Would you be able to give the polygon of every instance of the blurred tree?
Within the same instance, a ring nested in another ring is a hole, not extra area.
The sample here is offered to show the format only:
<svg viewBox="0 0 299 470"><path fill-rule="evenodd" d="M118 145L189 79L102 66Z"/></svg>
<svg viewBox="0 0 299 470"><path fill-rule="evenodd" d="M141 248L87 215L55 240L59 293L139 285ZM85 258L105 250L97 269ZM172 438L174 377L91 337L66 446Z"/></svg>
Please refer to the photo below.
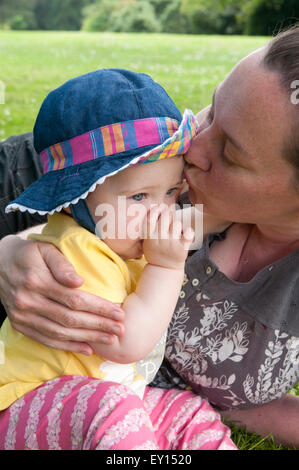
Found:
<svg viewBox="0 0 299 470"><path fill-rule="evenodd" d="M161 25L161 31L169 33L190 33L191 29L190 18L181 12L181 0L172 0L165 3L164 9L161 11L161 15L159 17Z"/></svg>
<svg viewBox="0 0 299 470"><path fill-rule="evenodd" d="M84 9L84 13L85 19L83 23L83 29L91 31L103 31L126 32L139 32L143 31L148 32L156 32L160 31L160 24L157 19L152 1L146 0L97 0L94 4L89 6Z"/></svg>
<svg viewBox="0 0 299 470"><path fill-rule="evenodd" d="M88 0L36 0L34 11L38 29L47 30L78 30L81 28L82 20L82 11L84 6L91 1Z"/></svg>
<svg viewBox="0 0 299 470"><path fill-rule="evenodd" d="M14 29L36 29L36 23L35 16L33 11L36 1L37 0L26 0L26 2L23 0L0 0L0 25L6 25Z"/></svg>
<svg viewBox="0 0 299 470"><path fill-rule="evenodd" d="M248 15L247 9L253 0L182 0L181 12L190 17L192 32L197 33L204 33L209 34L213 33L222 34L241 34L244 30Z"/></svg>
<svg viewBox="0 0 299 470"><path fill-rule="evenodd" d="M249 17L245 33L252 35L272 35L277 33L281 30L286 28L299 22L299 0L254 0L251 5L249 11Z"/></svg>
<svg viewBox="0 0 299 470"><path fill-rule="evenodd" d="M8 11L10 12L9 2L8 4L7 0L0 0L0 24L3 25L4 25L7 19L8 15Z"/></svg>
<svg viewBox="0 0 299 470"><path fill-rule="evenodd" d="M226 34L271 34L294 23L299 20L299 0L0 0L0 26L15 29L70 30L109 31L158 32Z"/></svg>
<svg viewBox="0 0 299 470"><path fill-rule="evenodd" d="M177 3L176 0L147 0L150 2L153 7L155 11L155 13L158 19L159 19L167 7L174 3ZM179 3L181 3L181 0L179 0Z"/></svg>
<svg viewBox="0 0 299 470"><path fill-rule="evenodd" d="M112 12L110 20L111 24L111 30L117 32L160 32L160 24L156 16L155 11L151 3L146 0L132 0L124 1L122 0L116 9Z"/></svg>
<svg viewBox="0 0 299 470"><path fill-rule="evenodd" d="M118 8L119 0L102 0L100 1L96 1L91 4L86 6L83 10L83 15L84 19L82 25L82 29L88 31L107 31L111 29L111 25L110 18L113 11Z"/></svg>
<svg viewBox="0 0 299 470"><path fill-rule="evenodd" d="M11 29L20 30L24 30L28 29L28 25L23 15L16 15L10 19L8 23Z"/></svg>

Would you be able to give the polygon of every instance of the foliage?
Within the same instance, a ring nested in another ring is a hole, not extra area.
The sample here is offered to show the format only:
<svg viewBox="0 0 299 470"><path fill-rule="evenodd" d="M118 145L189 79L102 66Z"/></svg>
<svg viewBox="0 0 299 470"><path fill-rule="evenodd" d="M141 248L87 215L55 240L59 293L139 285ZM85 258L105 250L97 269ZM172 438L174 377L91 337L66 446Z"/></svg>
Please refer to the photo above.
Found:
<svg viewBox="0 0 299 470"><path fill-rule="evenodd" d="M18 14L14 16L9 20L8 24L11 29L16 30L29 30L36 29L36 21L34 16L31 11L27 13L25 12L22 14Z"/></svg>
<svg viewBox="0 0 299 470"><path fill-rule="evenodd" d="M16 15L10 19L9 24L9 25L11 29L20 30L24 30L29 29L26 21L23 15Z"/></svg>
<svg viewBox="0 0 299 470"><path fill-rule="evenodd" d="M37 29L50 30L78 30L81 28L82 18L82 7L86 4L86 0L36 0L34 11L37 23Z"/></svg>
<svg viewBox="0 0 299 470"><path fill-rule="evenodd" d="M164 2L165 6L160 16L161 26L163 32L174 33L172 32L179 33L191 33L191 24L188 16L181 12L181 0L174 0L172 1Z"/></svg>
<svg viewBox="0 0 299 470"><path fill-rule="evenodd" d="M182 0L181 11L190 16L192 24L192 30L196 33L242 34L265 35L270 35L282 29L295 23L299 20L299 0L195 0Z"/></svg>
<svg viewBox="0 0 299 470"><path fill-rule="evenodd" d="M289 26L294 24L299 21L299 4L298 0L255 0L250 4L249 16L245 32L252 35L270 35L275 34Z"/></svg>
<svg viewBox="0 0 299 470"><path fill-rule="evenodd" d="M156 11L161 11L161 5L155 0L97 0L94 4L84 9L83 11L85 18L82 29L89 31L103 31L126 32L159 32L161 27L156 15ZM161 1L163 5L171 2L169 0Z"/></svg>
<svg viewBox="0 0 299 470"><path fill-rule="evenodd" d="M110 22L111 26L111 31L120 32L158 32L160 29L160 24L156 17L154 8L151 3L145 0L133 0L125 2L119 2L118 8L114 10L111 14Z"/></svg>
<svg viewBox="0 0 299 470"><path fill-rule="evenodd" d="M102 0L101 2L97 2L86 6L83 10L83 17L85 18L82 25L82 29L88 31L105 31L109 30L112 26L110 20L111 15L117 7L119 2L118 0Z"/></svg>
<svg viewBox="0 0 299 470"><path fill-rule="evenodd" d="M19 0L0 0L0 24L9 26L12 29L36 29L37 26L34 11L36 0L26 0L26 2Z"/></svg>
<svg viewBox="0 0 299 470"><path fill-rule="evenodd" d="M192 33L202 33L209 34L213 33L222 34L242 34L248 16L247 11L248 6L254 0L182 0L181 5L181 12L190 17Z"/></svg>
<svg viewBox="0 0 299 470"><path fill-rule="evenodd" d="M157 18L160 18L166 8L170 5L176 1L177 0L148 0L154 8ZM181 3L181 0L179 0L179 3Z"/></svg>
<svg viewBox="0 0 299 470"><path fill-rule="evenodd" d="M270 34L295 22L299 19L299 0L0 0L0 27L14 29L71 30L133 32L166 32L202 34L248 34L252 35L263 34Z"/></svg>
<svg viewBox="0 0 299 470"><path fill-rule="evenodd" d="M30 29L77 30L81 28L82 20L82 9L85 4L94 2L91 0L5 0L0 0L0 24L9 26L12 29Z"/></svg>

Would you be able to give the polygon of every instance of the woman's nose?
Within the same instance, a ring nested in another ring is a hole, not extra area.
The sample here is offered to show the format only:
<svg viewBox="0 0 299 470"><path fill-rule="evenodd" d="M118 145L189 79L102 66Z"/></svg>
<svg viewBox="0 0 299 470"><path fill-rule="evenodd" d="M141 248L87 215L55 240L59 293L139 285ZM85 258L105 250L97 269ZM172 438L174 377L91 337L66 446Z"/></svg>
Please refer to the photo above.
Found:
<svg viewBox="0 0 299 470"><path fill-rule="evenodd" d="M209 158L207 156L205 151L204 150L204 145L202 141L201 134L199 134L194 138L188 151L185 155L185 160L186 162L199 168L200 170L205 171L209 171L211 167L211 162Z"/></svg>

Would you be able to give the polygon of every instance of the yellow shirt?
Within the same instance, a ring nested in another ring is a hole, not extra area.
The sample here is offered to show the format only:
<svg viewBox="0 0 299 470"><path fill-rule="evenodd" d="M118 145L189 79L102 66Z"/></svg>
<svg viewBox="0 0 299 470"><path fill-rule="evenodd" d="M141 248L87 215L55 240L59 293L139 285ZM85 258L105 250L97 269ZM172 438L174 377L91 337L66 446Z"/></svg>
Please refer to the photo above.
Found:
<svg viewBox="0 0 299 470"><path fill-rule="evenodd" d="M47 381L58 377L72 375L89 376L108 381L113 381L126 384L142 398L146 384L152 381L163 359L165 343L165 334L152 352L143 360L133 364L117 364L100 357L95 354L91 356L49 348L27 337L13 329L7 318L0 329L0 342L4 348L0 365L0 410L6 409L16 400L33 390ZM127 260L123 260L95 235L81 227L69 216L62 213L56 213L48 217L48 222L41 235L32 235L28 238L52 243L57 246L72 264L79 275L84 279L84 284L79 288L116 303L122 304L127 296L134 291L139 278L146 263L145 258Z"/></svg>

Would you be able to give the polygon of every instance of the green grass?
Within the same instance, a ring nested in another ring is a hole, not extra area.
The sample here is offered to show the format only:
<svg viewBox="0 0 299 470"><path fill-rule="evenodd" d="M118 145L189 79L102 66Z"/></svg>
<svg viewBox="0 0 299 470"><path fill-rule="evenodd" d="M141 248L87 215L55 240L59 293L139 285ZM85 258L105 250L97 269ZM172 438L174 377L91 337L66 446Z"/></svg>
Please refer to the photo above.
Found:
<svg viewBox="0 0 299 470"><path fill-rule="evenodd" d="M5 85L5 105L0 106L0 140L17 133L32 131L35 118L41 103L49 91L72 77L89 72L98 68L108 67L127 68L135 71L148 73L164 87L177 104L181 111L188 107L195 112L210 103L213 89L226 75L240 59L266 42L267 38L230 37L216 36L129 34L70 32L24 32L0 31L0 79Z"/></svg>
<svg viewBox="0 0 299 470"><path fill-rule="evenodd" d="M70 32L22 32L0 31L0 84L5 83L5 103L0 106L0 141L12 135L32 131L35 118L42 101L49 91L71 78L104 67L128 68L135 71L148 73L165 88L181 110L189 108L196 112L210 103L214 88L231 70L238 61L267 42L268 38L260 37L213 36L130 34ZM264 439L232 427L232 437L241 450L277 450L285 448L276 445L271 437ZM291 391L299 396L299 387Z"/></svg>
<svg viewBox="0 0 299 470"><path fill-rule="evenodd" d="M251 451L256 450L295 450L297 449L292 449L281 445L277 445L271 435L267 436L263 438L255 434L251 434L246 431L246 429L239 429L234 426L227 423L231 429L231 435L232 439L238 448L241 450Z"/></svg>

